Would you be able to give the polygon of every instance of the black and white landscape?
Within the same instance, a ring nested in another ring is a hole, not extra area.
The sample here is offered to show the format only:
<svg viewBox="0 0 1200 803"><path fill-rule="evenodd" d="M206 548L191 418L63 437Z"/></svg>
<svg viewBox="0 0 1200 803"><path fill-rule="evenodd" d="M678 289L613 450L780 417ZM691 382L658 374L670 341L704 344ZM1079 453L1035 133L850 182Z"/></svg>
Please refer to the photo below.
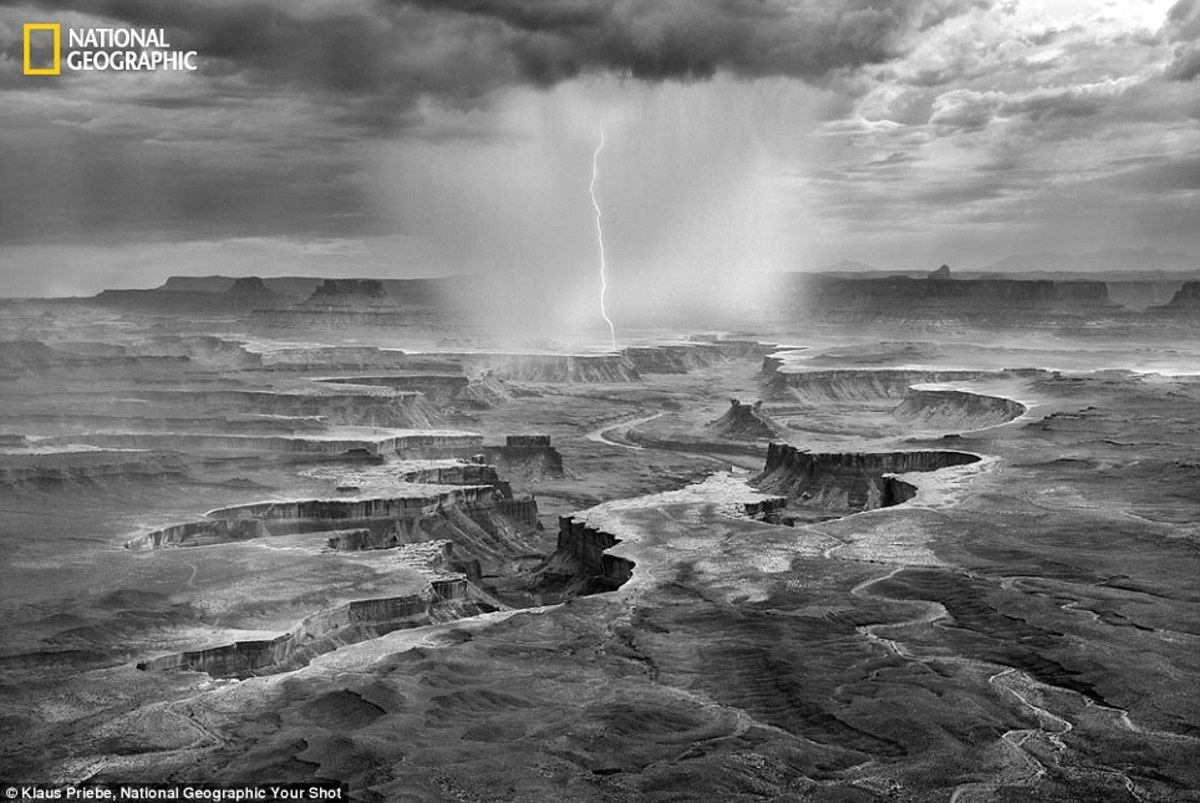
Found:
<svg viewBox="0 0 1200 803"><path fill-rule="evenodd" d="M358 801L1200 801L1200 433L1200 3L936 0L916 2L608 2L147 2L0 5L0 590L0 781L51 784L339 782ZM23 22L164 28L171 45L201 54L196 73L21 75Z"/></svg>

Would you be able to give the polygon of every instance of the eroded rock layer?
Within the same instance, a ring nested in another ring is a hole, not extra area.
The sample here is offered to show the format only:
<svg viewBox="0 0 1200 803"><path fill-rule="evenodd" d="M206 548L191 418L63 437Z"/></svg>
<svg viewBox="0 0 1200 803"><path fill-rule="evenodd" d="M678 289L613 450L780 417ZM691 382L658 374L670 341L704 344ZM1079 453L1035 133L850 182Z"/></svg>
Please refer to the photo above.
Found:
<svg viewBox="0 0 1200 803"><path fill-rule="evenodd" d="M981 428L1009 422L1026 412L1026 406L1014 400L982 394L955 390L912 390L904 400L891 412L898 420L919 423L925 426L943 428Z"/></svg>
<svg viewBox="0 0 1200 803"><path fill-rule="evenodd" d="M779 436L782 429L765 410L761 401L750 404L744 404L733 398L729 409L719 418L709 423L708 430L717 436L737 440L757 440L768 439Z"/></svg>
<svg viewBox="0 0 1200 803"><path fill-rule="evenodd" d="M620 543L620 539L609 533L586 524L573 516L560 517L557 548L551 564L551 572L572 576L577 594L601 593L617 589L631 578L635 564L629 559L608 554L607 550Z"/></svg>
<svg viewBox="0 0 1200 803"><path fill-rule="evenodd" d="M766 357L761 374L763 387L772 397L792 399L818 406L833 401L873 399L904 399L914 384L962 382L989 376L988 372L976 371L889 369L793 370L783 369L783 361L776 357Z"/></svg>
<svg viewBox="0 0 1200 803"><path fill-rule="evenodd" d="M981 457L969 453L949 451L928 451L834 454L811 453L786 444L773 443L769 446L765 469L750 482L752 486L763 492L783 495L804 506L843 511L865 510L895 505L912 498L916 487L896 479L893 475L916 471L923 472L978 462Z"/></svg>

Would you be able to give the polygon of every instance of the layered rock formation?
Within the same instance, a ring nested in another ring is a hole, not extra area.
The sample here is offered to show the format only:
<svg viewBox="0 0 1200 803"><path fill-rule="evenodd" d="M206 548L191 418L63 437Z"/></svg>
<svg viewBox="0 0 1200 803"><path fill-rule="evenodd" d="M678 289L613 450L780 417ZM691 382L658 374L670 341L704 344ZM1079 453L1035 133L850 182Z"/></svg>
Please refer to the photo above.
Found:
<svg viewBox="0 0 1200 803"><path fill-rule="evenodd" d="M631 578L635 563L631 560L607 554L607 550L620 543L620 539L607 532L591 527L571 516L560 517L556 552L551 562L551 572L572 576L578 594L603 593L617 589Z"/></svg>
<svg viewBox="0 0 1200 803"><path fill-rule="evenodd" d="M209 512L207 517L225 519L255 519L265 522L283 522L290 533L307 523L321 524L332 521L345 521L393 520L417 517L461 505L492 502L495 490L490 486L463 486L438 492L410 492L390 497L317 499L267 501L216 509Z"/></svg>
<svg viewBox="0 0 1200 803"><path fill-rule="evenodd" d="M186 357L170 355L136 356L121 348L81 353L51 346L39 340L24 339L0 341L0 379L8 380L31 376L52 376L77 379L82 378L108 378L127 375L150 376L165 376L176 374L187 361Z"/></svg>
<svg viewBox="0 0 1200 803"><path fill-rule="evenodd" d="M427 305L442 303L451 295L456 279L385 279L381 280L365 280L378 285L398 304ZM178 292L219 294L227 292L245 278L237 279L233 277L216 275L203 277L181 276L172 276L157 290L164 292ZM268 277L261 280L261 285L274 294L301 299L310 298L318 288L327 281L319 277L301 276L285 276L281 277ZM338 283L330 287L345 289L355 287L345 282L358 283L364 280L331 280Z"/></svg>
<svg viewBox="0 0 1200 803"><path fill-rule="evenodd" d="M329 424L399 428L432 427L440 419L440 411L421 394L374 387L298 383L296 387L245 390L195 388L183 389L153 389L114 387L107 393L64 391L48 393L39 399L23 398L5 406L10 417L28 414L44 416L55 413L80 414L129 420L128 429L136 429L138 421L143 419L187 417L192 419L211 418L233 414L297 417L320 417Z"/></svg>
<svg viewBox="0 0 1200 803"><path fill-rule="evenodd" d="M266 326L294 328L307 326L332 329L383 326L402 326L420 323L435 324L440 312L435 306L427 306L434 300L421 293L393 297L379 279L325 279L303 303L287 309L260 309L255 317L256 322Z"/></svg>
<svg viewBox="0 0 1200 803"><path fill-rule="evenodd" d="M762 401L757 401L752 404L743 404L736 399L731 399L731 405L724 415L708 424L707 430L718 437L736 440L760 440L778 437L782 430L764 409Z"/></svg>
<svg viewBox="0 0 1200 803"><path fill-rule="evenodd" d="M173 654L139 662L137 668L144 671L187 670L204 672L214 677L244 677L282 672L302 666L314 657L343 645L378 637L398 629L431 624L440 612L443 621L479 612L479 606L464 605L471 595L466 580L458 578L433 581L428 587L415 594L354 601L307 617L293 629L270 639L238 641L230 644Z"/></svg>
<svg viewBox="0 0 1200 803"><path fill-rule="evenodd" d="M0 376L27 376L57 374L76 376L80 374L115 375L149 373L156 374L165 369L189 374L255 370L262 366L262 355L247 351L244 344L237 340L208 335L156 335L136 337L123 344L77 340L54 340L53 344L35 339L0 341Z"/></svg>
<svg viewBox="0 0 1200 803"><path fill-rule="evenodd" d="M642 347L630 347L623 350L623 354L640 374L685 374L692 370L709 366L726 359L722 346L716 343L696 342Z"/></svg>
<svg viewBox="0 0 1200 803"><path fill-rule="evenodd" d="M303 302L302 306L307 309L321 309L325 310L354 309L365 307L395 306L390 297L379 280L353 279L326 279L315 289L310 297Z"/></svg>
<svg viewBox="0 0 1200 803"><path fill-rule="evenodd" d="M209 276L170 276L157 290L167 292L207 293L212 294L228 292L239 280L234 277L215 275Z"/></svg>
<svg viewBox="0 0 1200 803"><path fill-rule="evenodd" d="M928 451L873 453L810 453L787 444L771 443L764 469L749 484L763 492L784 495L792 502L803 506L850 512L891 506L908 500L915 494L915 487L896 479L894 475L917 471L933 471L947 467L974 463L980 461L979 455L949 451Z"/></svg>
<svg viewBox="0 0 1200 803"><path fill-rule="evenodd" d="M201 546L304 533L323 533L331 549L387 549L403 544L446 542L454 546L443 558L458 571L478 576L478 565L498 571L506 562L533 550L532 539L539 527L537 502L529 497L512 498L504 482L502 490L490 484L453 487L413 486L386 497L362 497L268 501L211 510L201 520L173 525L138 536L125 543L126 549L139 550Z"/></svg>
<svg viewBox="0 0 1200 803"><path fill-rule="evenodd" d="M433 374L413 373L369 376L334 377L324 378L319 381L332 384L385 387L406 391L419 392L437 404L444 404L452 400L467 387L470 381L468 377L460 373Z"/></svg>
<svg viewBox="0 0 1200 803"><path fill-rule="evenodd" d="M127 542L125 548L133 550L156 549L181 546L203 546L264 537L269 534L263 521L256 519L229 519L217 518L179 524L156 530Z"/></svg>
<svg viewBox="0 0 1200 803"><path fill-rule="evenodd" d="M910 324L933 325L949 323L982 326L1072 326L1083 319L1119 314L1122 309L1111 302L1105 282L1084 280L1062 281L999 278L969 279L951 277L948 268L921 279L905 276L849 278L827 276L794 276L788 309L791 313L845 323L891 321Z"/></svg>
<svg viewBox="0 0 1200 803"><path fill-rule="evenodd" d="M542 434L528 434L524 435L506 435L505 447L528 448L545 448L551 446L551 436Z"/></svg>
<svg viewBox="0 0 1200 803"><path fill-rule="evenodd" d="M156 482L181 478L187 469L180 455L162 452L110 450L98 449L85 451L71 450L0 454L0 487L31 487L60 485L65 483Z"/></svg>
<svg viewBox="0 0 1200 803"><path fill-rule="evenodd" d="M560 478L564 476L562 455L552 446L550 436L544 435L507 436L505 446L488 446L483 449L488 462L496 466L499 473L507 477L524 480L548 478Z"/></svg>
<svg viewBox="0 0 1200 803"><path fill-rule="evenodd" d="M763 389L773 398L784 398L816 405L824 405L831 401L878 399L902 399L908 395L913 384L956 383L995 375L982 371L964 371L893 369L797 370L786 370L782 358L769 356L764 359L760 376Z"/></svg>
<svg viewBox="0 0 1200 803"><path fill-rule="evenodd" d="M1111 280L1106 282L1110 300L1129 310L1141 312L1170 303L1185 284L1180 281L1145 279L1141 280L1130 279L1117 281Z"/></svg>
<svg viewBox="0 0 1200 803"><path fill-rule="evenodd" d="M269 289L260 277L239 277L222 295L225 302L230 304L250 306L275 305L284 303L287 298Z"/></svg>
<svg viewBox="0 0 1200 803"><path fill-rule="evenodd" d="M957 390L911 390L905 399L891 413L899 420L938 428L977 429L1006 423L1015 419L1026 412L1026 406L1011 399Z"/></svg>
<svg viewBox="0 0 1200 803"><path fill-rule="evenodd" d="M463 359L488 370L492 376L505 381L547 383L621 383L639 381L640 376L633 363L623 356L615 354L581 355L547 354L492 354L488 355L462 355Z"/></svg>
<svg viewBox="0 0 1200 803"><path fill-rule="evenodd" d="M207 314L218 314L231 311L246 312L257 308L281 306L291 303L294 299L291 295L274 291L259 277L177 277L171 277L160 287L149 289L116 289L103 291L91 300L100 305L162 313L173 312L185 312Z"/></svg>
<svg viewBox="0 0 1200 803"><path fill-rule="evenodd" d="M396 477L407 483L416 483L446 485L489 485L498 489L506 489L510 483L501 480L495 465L483 462L483 456L477 456L478 462L456 462L450 465L439 465L402 471Z"/></svg>
<svg viewBox="0 0 1200 803"><path fill-rule="evenodd" d="M339 456L358 454L364 456L402 455L410 458L429 457L449 457L478 452L482 442L481 435L463 432L410 430L362 437L314 434L305 436L251 435L216 433L91 433L79 436L66 436L51 440L67 442L81 442L101 446L135 449L170 449L201 453L222 452L240 453L261 452L280 454Z"/></svg>
<svg viewBox="0 0 1200 803"><path fill-rule="evenodd" d="M1148 312L1162 315L1187 317L1200 316L1200 281L1189 281L1184 283L1169 302L1162 306L1149 308Z"/></svg>
<svg viewBox="0 0 1200 803"><path fill-rule="evenodd" d="M230 371L257 370L263 366L262 355L248 351L243 341L209 335L156 335L119 348L130 356L143 357L174 357L186 359L188 372L206 371L223 374Z"/></svg>
<svg viewBox="0 0 1200 803"><path fill-rule="evenodd" d="M319 381L328 383L393 388L402 391L419 392L435 405L456 405L471 409L486 409L507 401L512 397L503 382L489 375L474 380L457 370L450 372L429 373L413 371L400 374L324 378Z"/></svg>

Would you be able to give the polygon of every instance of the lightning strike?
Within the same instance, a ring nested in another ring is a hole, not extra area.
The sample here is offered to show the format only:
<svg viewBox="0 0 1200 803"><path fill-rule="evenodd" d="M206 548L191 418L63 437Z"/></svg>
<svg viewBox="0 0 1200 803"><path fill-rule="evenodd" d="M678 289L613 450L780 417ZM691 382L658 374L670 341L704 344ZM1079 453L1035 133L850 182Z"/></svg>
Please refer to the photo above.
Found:
<svg viewBox="0 0 1200 803"><path fill-rule="evenodd" d="M602 221L602 211L596 196L596 186L599 176L599 156L605 145L604 129L600 129L600 141L593 155L592 166L593 168L589 191L595 212L595 221L599 252L600 274L600 295L599 299L600 311L610 330L611 347L613 351L617 351L615 327L606 310L605 301L607 289L607 272Z"/></svg>

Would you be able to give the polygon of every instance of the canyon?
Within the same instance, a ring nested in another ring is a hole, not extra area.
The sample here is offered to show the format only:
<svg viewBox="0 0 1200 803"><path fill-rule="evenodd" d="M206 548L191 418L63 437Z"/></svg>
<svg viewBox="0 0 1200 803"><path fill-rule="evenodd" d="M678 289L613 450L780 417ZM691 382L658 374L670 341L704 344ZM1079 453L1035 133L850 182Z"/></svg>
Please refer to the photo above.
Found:
<svg viewBox="0 0 1200 803"><path fill-rule="evenodd" d="M970 277L947 268L922 276L794 276L742 321L693 316L687 328L620 319L616 351L602 330L521 340L477 322L471 281L176 276L157 289L107 291L92 299L10 301L0 307L0 527L7 559L0 567L0 765L14 778L82 785L116 782L342 782L357 800L506 800L1198 801L1200 595L1195 453L1200 447L1197 284L1181 279Z"/></svg>

